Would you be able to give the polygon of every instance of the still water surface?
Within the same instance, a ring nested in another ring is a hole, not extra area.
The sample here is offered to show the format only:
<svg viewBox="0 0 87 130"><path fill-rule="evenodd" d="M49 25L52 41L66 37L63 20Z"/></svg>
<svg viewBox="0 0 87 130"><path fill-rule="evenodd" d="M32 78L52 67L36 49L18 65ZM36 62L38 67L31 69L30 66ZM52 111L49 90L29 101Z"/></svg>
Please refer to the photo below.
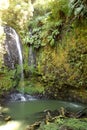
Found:
<svg viewBox="0 0 87 130"><path fill-rule="evenodd" d="M71 110L76 112L84 108L85 107L86 107L85 105L81 104L74 103L70 102L67 102L55 100L33 100L35 101L21 102L10 102L5 105L6 108L8 108L7 114L11 116L12 118L12 120L10 123L14 123L12 124L16 123L20 123L18 125L16 124L16 126L18 126L16 129L14 126L14 129L12 129L12 125L11 128L11 130L19 130L24 130L24 128L26 125L34 123L36 121L40 121L38 120L42 119L43 115L43 111L48 109L51 110L60 109L60 107L68 108L68 110ZM5 129L0 127L0 130L5 130ZM14 122L15 123L11 122L14 121ZM5 125L7 125L6 123ZM10 130L10 128L8 129Z"/></svg>

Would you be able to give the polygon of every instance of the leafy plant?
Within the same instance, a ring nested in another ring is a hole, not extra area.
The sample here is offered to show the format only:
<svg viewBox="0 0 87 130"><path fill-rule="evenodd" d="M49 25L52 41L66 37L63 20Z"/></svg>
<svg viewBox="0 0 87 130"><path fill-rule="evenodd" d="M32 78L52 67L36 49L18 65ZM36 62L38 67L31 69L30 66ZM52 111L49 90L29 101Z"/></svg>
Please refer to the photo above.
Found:
<svg viewBox="0 0 87 130"><path fill-rule="evenodd" d="M77 18L78 18L82 17L87 18L87 4L86 0L76 0L78 1L74 0L71 0L69 4L70 9L70 13L72 16L72 14Z"/></svg>
<svg viewBox="0 0 87 130"><path fill-rule="evenodd" d="M15 87L16 83L15 75L16 71L17 70L9 70L6 68L2 68L0 72L0 94L3 94L3 92L7 91L13 87ZM14 79L15 79L15 80L14 81Z"/></svg>
<svg viewBox="0 0 87 130"><path fill-rule="evenodd" d="M32 18L33 14L33 6L30 1L23 0L21 3L21 0L17 1L18 0L13 1L15 0L9 0L9 5L7 9L6 10L2 10L2 19L1 17L3 24L8 25L12 27L19 33L21 38L23 39L23 38L28 31L28 22L31 16Z"/></svg>

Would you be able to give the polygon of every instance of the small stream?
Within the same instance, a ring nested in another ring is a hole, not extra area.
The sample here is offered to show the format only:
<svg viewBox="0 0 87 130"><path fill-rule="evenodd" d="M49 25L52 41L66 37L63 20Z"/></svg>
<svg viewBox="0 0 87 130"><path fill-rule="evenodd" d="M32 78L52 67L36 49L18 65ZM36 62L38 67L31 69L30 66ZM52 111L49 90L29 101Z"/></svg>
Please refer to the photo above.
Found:
<svg viewBox="0 0 87 130"><path fill-rule="evenodd" d="M60 109L60 107L62 107L66 108L71 111L77 112L77 111L81 110L86 107L86 106L82 104L62 101L54 100L33 100L29 101L24 101L20 102L22 101L8 102L7 105L6 103L4 107L7 108L7 115L10 115L12 119L13 120L6 123L5 124L0 126L0 130L25 130L26 126L35 122L35 121L39 121L39 120L43 119L44 111L45 110L51 110Z"/></svg>

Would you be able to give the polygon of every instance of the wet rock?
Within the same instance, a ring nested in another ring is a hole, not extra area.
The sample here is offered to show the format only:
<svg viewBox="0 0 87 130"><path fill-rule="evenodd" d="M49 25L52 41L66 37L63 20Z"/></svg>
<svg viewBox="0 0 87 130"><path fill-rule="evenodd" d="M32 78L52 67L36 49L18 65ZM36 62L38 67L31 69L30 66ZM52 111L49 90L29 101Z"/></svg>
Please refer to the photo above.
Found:
<svg viewBox="0 0 87 130"><path fill-rule="evenodd" d="M65 111L64 107L61 107L59 111L60 115L65 116Z"/></svg>
<svg viewBox="0 0 87 130"><path fill-rule="evenodd" d="M48 124L52 119L51 113L49 112L47 112L46 119L45 118L45 123Z"/></svg>
<svg viewBox="0 0 87 130"><path fill-rule="evenodd" d="M6 121L10 121L11 120L11 116L9 116L4 119Z"/></svg>
<svg viewBox="0 0 87 130"><path fill-rule="evenodd" d="M9 27L10 26L5 26L4 29L4 31L6 35L5 45L6 53L4 56L4 64L10 68L13 69L15 68L15 65L19 63L19 53L17 47L17 40L19 40L20 44L21 47L21 43L18 35L13 28Z"/></svg>
<svg viewBox="0 0 87 130"><path fill-rule="evenodd" d="M34 124L27 126L26 130L35 130L40 127L41 121L37 122L34 123Z"/></svg>

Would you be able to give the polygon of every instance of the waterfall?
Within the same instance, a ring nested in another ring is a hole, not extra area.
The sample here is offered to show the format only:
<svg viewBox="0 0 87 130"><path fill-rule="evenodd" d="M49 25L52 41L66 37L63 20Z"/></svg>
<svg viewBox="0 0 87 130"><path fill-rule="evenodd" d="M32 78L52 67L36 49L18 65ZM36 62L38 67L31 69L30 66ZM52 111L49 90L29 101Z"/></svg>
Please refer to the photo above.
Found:
<svg viewBox="0 0 87 130"><path fill-rule="evenodd" d="M22 52L21 48L20 41L19 37L15 30L10 27L10 28L13 32L13 34L10 34L11 37L15 39L17 48L18 49L18 53L19 57L18 55L19 60L19 64L21 69L21 79L23 80L24 79L23 68L23 59Z"/></svg>
<svg viewBox="0 0 87 130"><path fill-rule="evenodd" d="M23 59L21 47L20 40L18 35L15 30L11 28L12 32L13 30L13 35L10 36L14 37L15 41L16 39L16 44L18 51L19 65L20 65L21 73L21 78L20 82L22 82L21 87L22 92L24 95L24 79L23 66ZM23 101L25 101L25 98L23 96Z"/></svg>
<svg viewBox="0 0 87 130"><path fill-rule="evenodd" d="M8 95L9 100L12 101L26 101L35 100L37 99L27 94L24 94L24 81L23 66L23 58L22 54L21 45L20 39L17 33L13 28L6 26L5 28L4 26L4 31L6 35L5 45L6 51L7 53L5 54L4 61L5 65L9 67L7 68L14 69L16 64L18 65L19 63L20 69L20 73L17 66L17 69L18 73L15 78L16 79L18 79L18 83L20 79L20 85L19 83L21 90L21 92L17 92L17 91L10 93L10 95ZM30 62L31 60L30 65L35 65L35 58L34 60L35 55L33 51L33 46L31 46L30 49L30 58L31 56L30 60ZM21 77L20 75L21 73Z"/></svg>
<svg viewBox="0 0 87 130"><path fill-rule="evenodd" d="M12 64L10 65L12 69L14 65L15 67L15 63L16 65L18 63L20 67L20 72L21 76L20 80L21 84L21 90L23 94L24 92L24 81L23 66L23 58L22 54L21 45L19 37L17 33L13 28L7 26L4 28L6 35L6 45L5 46L7 51L8 57L7 55L9 64Z"/></svg>

